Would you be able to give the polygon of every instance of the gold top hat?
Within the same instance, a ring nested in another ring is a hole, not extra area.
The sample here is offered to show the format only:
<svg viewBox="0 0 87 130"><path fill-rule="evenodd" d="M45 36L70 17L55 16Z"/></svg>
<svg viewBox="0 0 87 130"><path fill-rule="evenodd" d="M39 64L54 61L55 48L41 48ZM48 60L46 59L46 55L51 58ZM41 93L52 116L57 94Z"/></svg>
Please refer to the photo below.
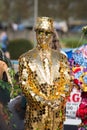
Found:
<svg viewBox="0 0 87 130"><path fill-rule="evenodd" d="M36 25L35 30L42 30L50 32L53 32L54 28L53 27L53 19L48 17L39 17L38 16Z"/></svg>

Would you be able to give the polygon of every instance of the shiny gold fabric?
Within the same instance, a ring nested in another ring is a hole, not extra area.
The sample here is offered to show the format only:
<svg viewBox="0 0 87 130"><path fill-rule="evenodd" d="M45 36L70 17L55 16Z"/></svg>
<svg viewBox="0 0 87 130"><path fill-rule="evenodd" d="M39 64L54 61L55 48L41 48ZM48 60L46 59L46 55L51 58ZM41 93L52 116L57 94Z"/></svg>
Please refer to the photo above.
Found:
<svg viewBox="0 0 87 130"><path fill-rule="evenodd" d="M53 32L54 28L53 27L53 19L48 17L39 17L38 16L36 25L35 30L39 29L37 30L44 30L49 32Z"/></svg>
<svg viewBox="0 0 87 130"><path fill-rule="evenodd" d="M25 130L62 130L63 126L63 122L65 117L65 114L64 113L66 100L70 93L71 89L71 83L70 72L67 59L65 55L60 52L58 52L49 48L50 38L51 40L52 35L51 33L47 33L48 31L44 29L47 32L42 32L42 30L38 29L38 31L36 31L37 40L38 42L36 48L35 48L32 50L27 52L21 56L20 55L19 62L19 75L20 85L23 92L26 97L27 101L27 106L25 120Z"/></svg>

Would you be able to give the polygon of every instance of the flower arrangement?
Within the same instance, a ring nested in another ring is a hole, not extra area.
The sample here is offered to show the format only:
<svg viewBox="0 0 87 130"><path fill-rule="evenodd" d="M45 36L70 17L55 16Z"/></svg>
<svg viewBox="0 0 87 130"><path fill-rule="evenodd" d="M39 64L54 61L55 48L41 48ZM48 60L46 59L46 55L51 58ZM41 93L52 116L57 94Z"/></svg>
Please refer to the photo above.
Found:
<svg viewBox="0 0 87 130"><path fill-rule="evenodd" d="M70 53L71 55L69 56L69 60L70 66L72 73L71 73L73 76L73 82L79 87L77 88L81 90L81 97L82 99L78 109L76 113L76 116L81 119L81 123L78 128L78 130L87 130L87 44L85 44L81 46ZM83 27L82 30L85 37L87 34L87 26Z"/></svg>

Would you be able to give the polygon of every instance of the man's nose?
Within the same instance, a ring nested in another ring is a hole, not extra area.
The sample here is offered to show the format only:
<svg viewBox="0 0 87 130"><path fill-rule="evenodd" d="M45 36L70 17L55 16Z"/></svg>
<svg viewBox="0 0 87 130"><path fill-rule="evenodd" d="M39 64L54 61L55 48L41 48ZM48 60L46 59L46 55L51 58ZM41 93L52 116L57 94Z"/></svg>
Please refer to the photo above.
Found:
<svg viewBox="0 0 87 130"><path fill-rule="evenodd" d="M41 35L43 38L47 36L46 35L44 31Z"/></svg>

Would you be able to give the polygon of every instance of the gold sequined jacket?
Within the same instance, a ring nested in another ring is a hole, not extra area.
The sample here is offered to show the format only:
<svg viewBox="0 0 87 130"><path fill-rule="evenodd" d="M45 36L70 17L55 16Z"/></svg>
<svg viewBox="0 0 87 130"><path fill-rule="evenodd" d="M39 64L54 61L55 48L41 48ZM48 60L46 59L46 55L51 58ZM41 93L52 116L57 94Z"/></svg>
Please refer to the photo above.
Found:
<svg viewBox="0 0 87 130"><path fill-rule="evenodd" d="M70 72L67 59L65 55L54 50L51 51L51 57L49 60L46 54L45 56L44 54L43 58L41 58L39 53L37 47L36 48L30 51L29 51L21 56L20 55L19 62L19 75L20 85L23 92L27 100L27 106L25 120L25 130L61 130L63 126L64 116L65 111L65 106L66 100L70 93L71 89L71 81Z"/></svg>

